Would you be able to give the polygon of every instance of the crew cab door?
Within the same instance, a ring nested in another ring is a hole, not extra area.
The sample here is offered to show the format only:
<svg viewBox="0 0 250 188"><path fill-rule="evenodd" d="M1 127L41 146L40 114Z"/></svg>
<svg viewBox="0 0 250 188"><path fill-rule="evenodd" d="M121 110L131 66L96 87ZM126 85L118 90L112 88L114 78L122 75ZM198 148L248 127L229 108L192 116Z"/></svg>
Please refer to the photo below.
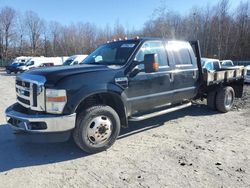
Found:
<svg viewBox="0 0 250 188"><path fill-rule="evenodd" d="M171 102L172 96L173 96L171 92L173 87L170 76L168 72L172 68L169 66L169 62L165 47L165 43L162 41L146 41L141 47L135 56L134 61L139 62L143 62L145 54L157 54L159 66L159 71L152 73L145 73L143 64L138 65L132 70L137 69L142 70L133 77L129 76L129 80L128 87L125 91L127 98L127 103L131 108L131 113L146 111L151 110L154 108L162 106L167 104Z"/></svg>
<svg viewBox="0 0 250 188"><path fill-rule="evenodd" d="M174 93L173 98L173 103L177 103L194 98L197 93L198 83L198 70L197 63L193 50L191 46L188 42L178 42L174 41L176 42L170 42L167 44L167 48L171 57L171 63L173 64L174 68L171 72L172 72L173 84L173 89Z"/></svg>

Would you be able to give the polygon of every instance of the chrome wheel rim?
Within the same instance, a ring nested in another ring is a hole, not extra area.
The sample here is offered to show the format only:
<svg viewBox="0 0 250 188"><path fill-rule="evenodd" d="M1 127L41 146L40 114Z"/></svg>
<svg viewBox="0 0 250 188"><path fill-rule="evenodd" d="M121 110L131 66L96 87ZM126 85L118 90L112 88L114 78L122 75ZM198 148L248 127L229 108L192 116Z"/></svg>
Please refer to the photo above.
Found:
<svg viewBox="0 0 250 188"><path fill-rule="evenodd" d="M226 107L231 107L233 102L233 96L232 92L227 92L225 96L225 98L224 103Z"/></svg>
<svg viewBox="0 0 250 188"><path fill-rule="evenodd" d="M103 143L109 139L111 135L112 131L112 124L110 119L106 116L98 116L94 118L93 118L88 125L87 130L87 136L89 141L94 145L98 145Z"/></svg>

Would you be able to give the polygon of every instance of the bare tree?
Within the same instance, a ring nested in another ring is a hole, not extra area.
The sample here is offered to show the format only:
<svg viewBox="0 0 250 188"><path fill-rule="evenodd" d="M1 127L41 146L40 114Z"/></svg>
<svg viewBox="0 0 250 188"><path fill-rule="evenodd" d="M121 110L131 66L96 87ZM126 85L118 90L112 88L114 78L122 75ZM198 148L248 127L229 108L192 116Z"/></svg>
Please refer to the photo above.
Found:
<svg viewBox="0 0 250 188"><path fill-rule="evenodd" d="M2 9L0 13L0 21L1 27L2 33L1 31L3 43L3 58L5 58L5 60L8 56L8 53L9 45L11 38L14 34L14 28L16 12L15 10L9 7L6 7Z"/></svg>
<svg viewBox="0 0 250 188"><path fill-rule="evenodd" d="M31 54L34 55L36 54L36 51L38 47L38 43L42 32L43 26L44 28L44 23L42 19L34 12L30 11L27 11L25 15L25 21L27 29L28 34L30 39L31 45Z"/></svg>
<svg viewBox="0 0 250 188"><path fill-rule="evenodd" d="M129 26L130 22L124 26L117 21L113 26L97 27L95 24L82 22L68 25L63 25L57 22L51 22L46 28L43 20L35 13L31 11L27 12L24 17L17 15L15 10L7 7L0 9L0 59L5 58L5 59L20 55L36 55L59 56L89 53L100 44L105 43L115 38L121 38L128 36L132 38L136 36L157 37L180 40L199 40L201 45L202 56L209 57L240 59L250 59L250 7L249 0L245 0L241 1L236 9L232 10L230 6L231 0L219 0L217 4L213 5L209 4L201 7L194 7L185 14L175 12L167 8L167 3L163 2L153 13L150 19L146 20L142 29L136 30Z"/></svg>
<svg viewBox="0 0 250 188"><path fill-rule="evenodd" d="M60 43L63 26L59 23L54 21L49 24L49 28L48 29L50 33L50 37L52 48L52 55L54 56L59 55L63 55L61 43Z"/></svg>

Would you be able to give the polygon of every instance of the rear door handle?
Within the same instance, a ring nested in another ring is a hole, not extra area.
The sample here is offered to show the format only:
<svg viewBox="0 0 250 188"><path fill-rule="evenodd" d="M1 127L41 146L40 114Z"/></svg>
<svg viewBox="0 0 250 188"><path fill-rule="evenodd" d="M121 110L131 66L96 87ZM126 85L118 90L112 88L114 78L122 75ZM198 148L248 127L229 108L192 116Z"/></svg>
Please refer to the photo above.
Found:
<svg viewBox="0 0 250 188"><path fill-rule="evenodd" d="M196 79L197 77L197 71L195 69L193 72L193 79Z"/></svg>

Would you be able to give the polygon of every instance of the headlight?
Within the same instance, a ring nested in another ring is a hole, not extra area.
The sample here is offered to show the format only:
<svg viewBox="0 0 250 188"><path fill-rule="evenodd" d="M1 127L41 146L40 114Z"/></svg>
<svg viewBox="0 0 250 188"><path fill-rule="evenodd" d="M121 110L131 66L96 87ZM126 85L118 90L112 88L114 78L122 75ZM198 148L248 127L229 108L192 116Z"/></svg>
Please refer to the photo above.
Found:
<svg viewBox="0 0 250 188"><path fill-rule="evenodd" d="M64 107L67 101L66 91L64 90L46 89L46 111L49 113L59 114L62 113Z"/></svg>

